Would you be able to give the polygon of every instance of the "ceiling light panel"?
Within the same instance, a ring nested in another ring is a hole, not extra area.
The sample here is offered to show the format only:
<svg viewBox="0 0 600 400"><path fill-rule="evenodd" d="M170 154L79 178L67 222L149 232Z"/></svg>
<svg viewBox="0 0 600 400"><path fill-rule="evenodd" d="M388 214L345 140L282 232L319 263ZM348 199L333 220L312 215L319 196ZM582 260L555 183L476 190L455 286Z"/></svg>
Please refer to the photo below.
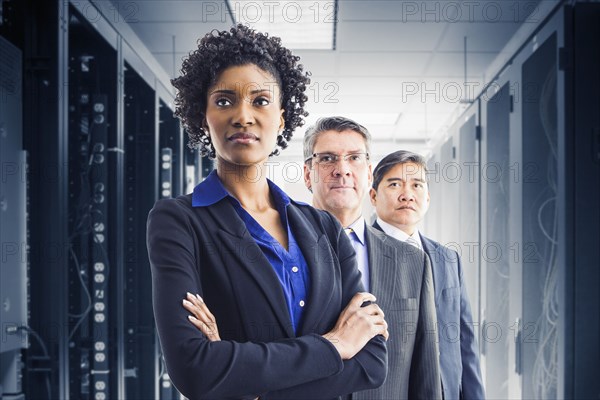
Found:
<svg viewBox="0 0 600 400"><path fill-rule="evenodd" d="M229 2L234 21L250 26L261 32L266 32L270 35L280 37L285 46L292 49L330 50L334 49L334 35L336 12L336 1L267 1L237 0Z"/></svg>

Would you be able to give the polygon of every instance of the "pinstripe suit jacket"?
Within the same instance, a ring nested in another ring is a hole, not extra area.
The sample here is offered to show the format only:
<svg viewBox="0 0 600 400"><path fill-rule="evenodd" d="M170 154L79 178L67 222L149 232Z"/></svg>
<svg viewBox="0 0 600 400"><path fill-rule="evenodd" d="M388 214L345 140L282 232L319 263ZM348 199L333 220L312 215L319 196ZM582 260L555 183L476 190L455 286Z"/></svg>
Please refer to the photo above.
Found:
<svg viewBox="0 0 600 400"><path fill-rule="evenodd" d="M366 226L365 235L368 254L371 289L384 313L388 323L390 336L388 340L388 371L386 380L381 388L355 393L352 399L441 399L441 390L439 370L437 337L435 329L436 317L432 272L429 260L425 253L415 247L397 240L370 226Z"/></svg>

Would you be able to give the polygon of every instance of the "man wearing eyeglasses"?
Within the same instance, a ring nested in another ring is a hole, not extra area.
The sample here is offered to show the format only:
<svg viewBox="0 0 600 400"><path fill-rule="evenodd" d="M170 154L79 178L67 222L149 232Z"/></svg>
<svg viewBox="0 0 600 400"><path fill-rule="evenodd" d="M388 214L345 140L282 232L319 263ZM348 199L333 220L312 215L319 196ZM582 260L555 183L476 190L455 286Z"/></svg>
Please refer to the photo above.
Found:
<svg viewBox="0 0 600 400"><path fill-rule="evenodd" d="M436 318L431 267L428 257L421 251L410 245L394 239L366 224L362 214L362 205L372 181L372 168L369 158L371 136L365 127L349 119L341 117L331 117L318 120L315 125L308 128L304 138L304 175L306 187L313 193L313 206L331 212L340 222L348 235L357 254L358 267L366 290L374 294L380 307L384 311L390 334L388 341L388 373L385 383L378 389L354 393L352 399L441 399L437 338L435 330Z"/></svg>

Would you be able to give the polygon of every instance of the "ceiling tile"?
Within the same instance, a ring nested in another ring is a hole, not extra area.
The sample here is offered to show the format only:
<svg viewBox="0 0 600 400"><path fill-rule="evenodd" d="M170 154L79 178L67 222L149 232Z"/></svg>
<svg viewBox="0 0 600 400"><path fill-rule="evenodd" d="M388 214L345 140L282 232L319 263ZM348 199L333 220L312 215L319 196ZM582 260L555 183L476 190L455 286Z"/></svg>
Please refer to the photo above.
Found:
<svg viewBox="0 0 600 400"><path fill-rule="evenodd" d="M428 52L434 49L447 24L408 24L389 22L376 23L370 22L340 22L338 28L337 49L344 51L362 51L366 53L375 52L396 52L401 51Z"/></svg>

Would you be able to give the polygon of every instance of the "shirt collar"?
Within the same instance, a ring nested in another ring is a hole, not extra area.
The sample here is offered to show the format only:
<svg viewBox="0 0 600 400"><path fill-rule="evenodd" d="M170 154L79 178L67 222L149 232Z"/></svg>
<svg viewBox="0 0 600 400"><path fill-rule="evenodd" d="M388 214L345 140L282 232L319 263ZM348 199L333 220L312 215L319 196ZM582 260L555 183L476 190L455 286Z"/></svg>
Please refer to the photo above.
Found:
<svg viewBox="0 0 600 400"><path fill-rule="evenodd" d="M216 203L226 197L230 195L221 182L215 170L213 170L204 180L195 187L192 196L192 206L199 207L209 206Z"/></svg>
<svg viewBox="0 0 600 400"><path fill-rule="evenodd" d="M213 170L202 182L195 187L192 196L192 206L197 207L206 207L214 204L226 197L229 197L237 201L226 189L223 185L217 174L216 170ZM267 179L270 191L274 199L275 203L283 208L290 204L290 199L287 194L271 181Z"/></svg>
<svg viewBox="0 0 600 400"><path fill-rule="evenodd" d="M348 226L347 228L351 228L354 232L355 233L358 240L364 247L365 243L365 221L364 219L361 215L357 220Z"/></svg>
<svg viewBox="0 0 600 400"><path fill-rule="evenodd" d="M384 232L385 233L393 238L403 242L407 240L411 236L418 244L421 249L423 249L423 247L418 229L412 234L414 235L409 235L400 229L382 220L381 218L377 217L377 222Z"/></svg>

